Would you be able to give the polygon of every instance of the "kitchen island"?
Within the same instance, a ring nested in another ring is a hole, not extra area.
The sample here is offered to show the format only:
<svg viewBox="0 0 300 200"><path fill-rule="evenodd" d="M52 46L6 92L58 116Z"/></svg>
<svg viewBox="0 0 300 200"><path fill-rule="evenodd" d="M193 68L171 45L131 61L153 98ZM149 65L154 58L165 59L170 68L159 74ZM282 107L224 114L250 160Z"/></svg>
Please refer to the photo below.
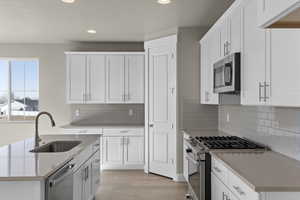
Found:
<svg viewBox="0 0 300 200"><path fill-rule="evenodd" d="M68 190L65 190L65 193L72 193L73 199L80 200L92 199L100 181L99 179L100 171L100 145L99 141L100 135L42 135L40 145L42 147L50 143L59 141L62 142L75 141L79 144L67 151L59 152L43 152L35 153L29 152L35 148L34 138L32 138L17 142L0 148L0 187L1 199L20 200L47 200L49 195L50 187L53 187L55 184L59 186L63 176L58 177L52 182L49 181L51 176L65 168L68 169L72 169L72 171L70 180L72 185L68 184Z"/></svg>

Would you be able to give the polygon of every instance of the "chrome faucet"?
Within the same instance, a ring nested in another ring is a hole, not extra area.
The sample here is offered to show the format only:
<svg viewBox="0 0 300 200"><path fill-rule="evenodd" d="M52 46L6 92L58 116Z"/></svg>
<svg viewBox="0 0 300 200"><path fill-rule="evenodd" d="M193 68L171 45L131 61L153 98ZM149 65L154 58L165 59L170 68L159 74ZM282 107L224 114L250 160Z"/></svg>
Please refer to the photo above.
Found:
<svg viewBox="0 0 300 200"><path fill-rule="evenodd" d="M39 117L42 115L46 115L50 118L52 127L56 126L55 125L55 121L53 119L52 115L48 112L42 112L38 113L38 114L35 119L35 147L38 147L39 145L40 140L41 142L41 138L39 136L39 130L38 132L39 124L38 126L39 122Z"/></svg>

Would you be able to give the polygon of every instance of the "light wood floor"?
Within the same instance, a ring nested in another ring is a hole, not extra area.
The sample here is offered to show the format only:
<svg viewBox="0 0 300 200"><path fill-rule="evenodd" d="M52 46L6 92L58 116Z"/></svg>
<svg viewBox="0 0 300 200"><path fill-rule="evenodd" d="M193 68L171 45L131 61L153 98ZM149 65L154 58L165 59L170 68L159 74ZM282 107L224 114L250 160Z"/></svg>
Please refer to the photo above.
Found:
<svg viewBox="0 0 300 200"><path fill-rule="evenodd" d="M101 185L98 190L96 196L96 200L162 200L183 200L186 193L186 189L187 187L185 183L176 183L169 179L162 177L154 175L147 175L142 171L138 171L134 170L132 171L103 171L101 175L102 180Z"/></svg>

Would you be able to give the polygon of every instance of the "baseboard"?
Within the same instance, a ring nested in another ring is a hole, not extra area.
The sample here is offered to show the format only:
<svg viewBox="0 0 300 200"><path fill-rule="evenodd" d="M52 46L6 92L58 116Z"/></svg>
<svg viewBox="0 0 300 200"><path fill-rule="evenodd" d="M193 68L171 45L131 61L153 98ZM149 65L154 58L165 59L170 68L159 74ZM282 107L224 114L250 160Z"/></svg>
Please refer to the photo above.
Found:
<svg viewBox="0 0 300 200"><path fill-rule="evenodd" d="M176 182L186 182L186 180L183 174L176 174L176 176L172 179Z"/></svg>

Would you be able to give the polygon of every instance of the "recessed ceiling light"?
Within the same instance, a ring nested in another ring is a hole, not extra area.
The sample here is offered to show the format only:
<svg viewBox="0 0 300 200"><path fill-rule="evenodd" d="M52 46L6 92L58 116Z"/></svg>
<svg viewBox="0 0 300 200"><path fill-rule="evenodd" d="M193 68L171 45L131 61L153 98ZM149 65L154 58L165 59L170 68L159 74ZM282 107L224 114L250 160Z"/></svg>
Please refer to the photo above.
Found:
<svg viewBox="0 0 300 200"><path fill-rule="evenodd" d="M62 2L67 3L74 3L76 1L74 0L62 0Z"/></svg>
<svg viewBox="0 0 300 200"><path fill-rule="evenodd" d="M156 1L160 4L170 4L171 2L171 0L158 0Z"/></svg>
<svg viewBox="0 0 300 200"><path fill-rule="evenodd" d="M91 29L86 31L91 34L96 34L96 30Z"/></svg>

